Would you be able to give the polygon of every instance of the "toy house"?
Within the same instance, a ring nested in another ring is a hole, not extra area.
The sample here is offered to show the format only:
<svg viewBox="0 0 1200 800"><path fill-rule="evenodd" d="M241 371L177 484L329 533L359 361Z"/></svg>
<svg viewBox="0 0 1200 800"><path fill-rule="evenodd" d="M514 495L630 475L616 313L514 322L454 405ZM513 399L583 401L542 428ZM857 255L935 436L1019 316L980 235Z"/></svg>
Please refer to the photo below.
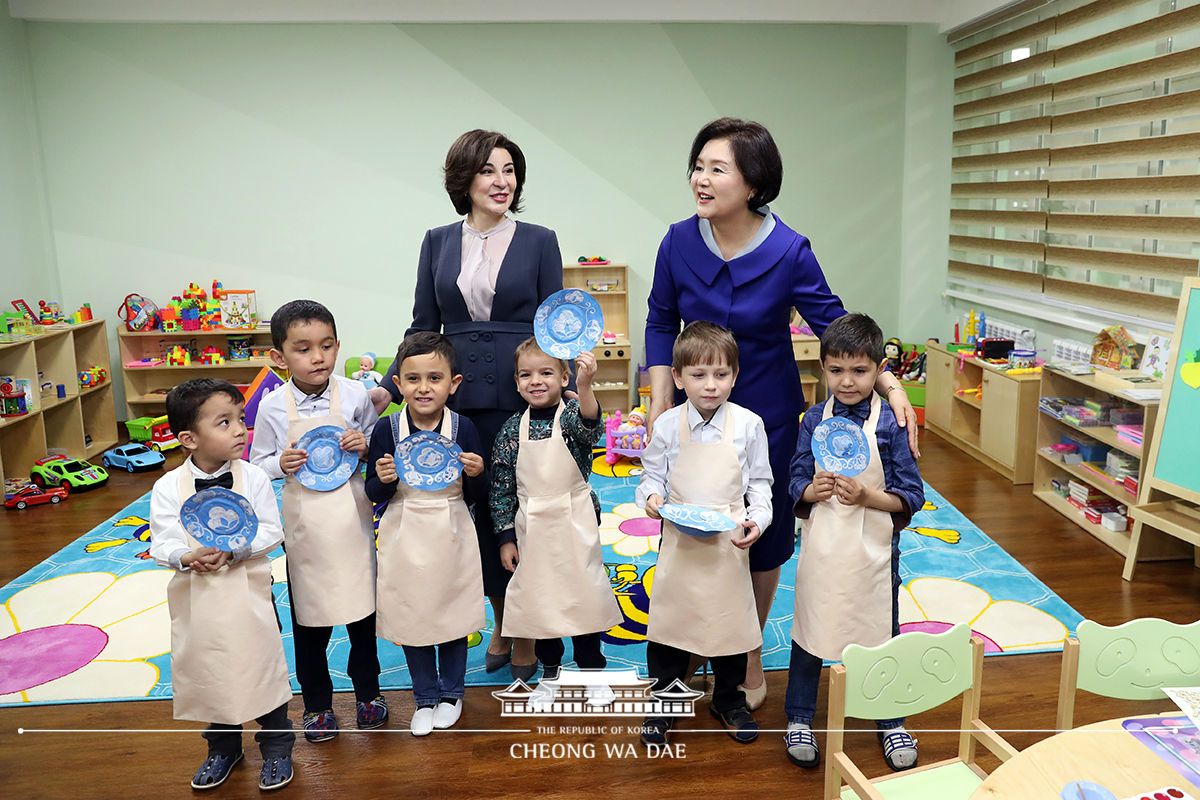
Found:
<svg viewBox="0 0 1200 800"><path fill-rule="evenodd" d="M1093 365L1119 370L1127 370L1132 368L1138 357L1135 342L1130 334L1121 326L1112 326L1103 330L1095 337L1091 361Z"/></svg>

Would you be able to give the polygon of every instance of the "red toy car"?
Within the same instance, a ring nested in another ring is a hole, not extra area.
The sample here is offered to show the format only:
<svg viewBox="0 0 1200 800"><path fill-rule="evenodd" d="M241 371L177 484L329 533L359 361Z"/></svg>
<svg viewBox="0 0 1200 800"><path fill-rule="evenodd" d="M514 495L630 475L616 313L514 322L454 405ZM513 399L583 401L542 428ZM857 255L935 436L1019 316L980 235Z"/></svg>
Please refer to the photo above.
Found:
<svg viewBox="0 0 1200 800"><path fill-rule="evenodd" d="M56 504L68 497L68 490L58 487L42 489L32 484L30 484L13 493L6 493L4 504L5 508L14 508L21 510L28 506L47 503Z"/></svg>

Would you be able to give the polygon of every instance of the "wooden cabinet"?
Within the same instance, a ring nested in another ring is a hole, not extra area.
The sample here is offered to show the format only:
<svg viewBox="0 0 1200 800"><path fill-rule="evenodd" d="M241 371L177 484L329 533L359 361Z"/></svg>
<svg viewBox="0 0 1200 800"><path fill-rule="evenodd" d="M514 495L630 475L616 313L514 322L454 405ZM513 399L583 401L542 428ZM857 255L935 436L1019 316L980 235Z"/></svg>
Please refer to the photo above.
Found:
<svg viewBox="0 0 1200 800"><path fill-rule="evenodd" d="M563 265L563 287L585 289L597 300L603 313L605 330L615 335L615 342L606 344L602 341L593 351L597 360L597 373L592 387L604 412L620 411L625 416L633 406L632 349L629 336L628 287L628 265L614 263L600 264L575 263Z"/></svg>
<svg viewBox="0 0 1200 800"><path fill-rule="evenodd" d="M119 353L128 419L146 416L159 416L165 413L165 395L171 388L187 380L200 377L221 378L237 385L248 385L264 366L272 366L270 359L264 356L214 365L203 365L195 360L188 366L172 366L166 363L155 366L129 367L124 365L146 359L164 358L167 352L173 345L185 345L199 354L206 346L219 347L228 358L228 336L249 338L251 348L267 352L271 346L270 330L264 326L252 331L231 330L162 332L134 332L126 330L122 324L118 332Z"/></svg>
<svg viewBox="0 0 1200 800"><path fill-rule="evenodd" d="M1128 491L1124 487L1081 465L1068 465L1040 451L1041 447L1061 443L1063 435L1084 435L1139 459L1139 487L1144 482L1146 465L1142 452L1149 452L1158 411L1158 402L1134 402L1098 385L1092 375L1073 375L1045 369L1042 376L1040 390L1042 397L1079 397L1105 400L1118 398L1143 408L1144 445L1138 446L1120 438L1111 426L1078 427L1043 410L1039 413L1034 495L1122 555L1127 555L1130 548L1131 531L1113 531L1086 519L1079 510L1053 491L1052 482L1074 480L1088 485L1104 493L1120 504L1132 507L1137 501L1137 495ZM1193 547L1146 526L1143 531L1137 557L1138 561L1192 558ZM1129 580L1133 573L1131 561L1124 577Z"/></svg>
<svg viewBox="0 0 1200 800"><path fill-rule="evenodd" d="M53 452L84 460L93 458L118 442L112 376L93 386L81 388L79 373L97 366L109 371L110 361L104 320L93 320L79 325L45 331L39 336L21 342L0 344L0 375L32 381L33 401L29 413L16 417L0 418L0 486L6 478L27 479L33 462ZM40 393L40 382L50 382L56 389L44 397ZM56 387L63 385L65 397L58 398Z"/></svg>
<svg viewBox="0 0 1200 800"><path fill-rule="evenodd" d="M1035 374L1008 375L1002 366L989 364L972 358L961 358L934 343L927 347L925 426L1017 484L1027 484L1033 481L1039 376Z"/></svg>

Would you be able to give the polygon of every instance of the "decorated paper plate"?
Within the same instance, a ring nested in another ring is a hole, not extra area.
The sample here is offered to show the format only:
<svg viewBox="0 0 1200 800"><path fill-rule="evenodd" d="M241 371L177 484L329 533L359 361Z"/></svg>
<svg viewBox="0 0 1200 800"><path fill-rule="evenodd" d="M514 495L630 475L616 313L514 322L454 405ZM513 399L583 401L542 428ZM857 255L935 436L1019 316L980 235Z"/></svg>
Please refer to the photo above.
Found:
<svg viewBox="0 0 1200 800"><path fill-rule="evenodd" d="M659 511L662 517L670 522L683 533L700 538L713 536L719 533L733 530L739 527L738 523L723 514L700 506L676 504L665 504L660 507Z"/></svg>
<svg viewBox="0 0 1200 800"><path fill-rule="evenodd" d="M551 295L538 307L534 321L534 332L539 347L551 357L563 359L574 359L582 352L593 349L599 341L603 331L603 316L599 303L588 293L580 289L565 289Z"/></svg>
<svg viewBox="0 0 1200 800"><path fill-rule="evenodd" d="M184 529L203 546L232 552L248 545L258 529L258 519L249 501L244 497L222 487L210 487L197 492L181 504L180 517Z"/></svg>
<svg viewBox="0 0 1200 800"><path fill-rule="evenodd" d="M320 491L331 491L346 483L357 468L359 460L358 453L341 449L340 440L346 429L331 425L326 425L309 430L297 441L296 448L304 450L308 453L307 461L295 474L300 484L308 488Z"/></svg>
<svg viewBox="0 0 1200 800"><path fill-rule="evenodd" d="M813 433L812 440L812 447L819 469L852 477L858 475L866 469L870 456L870 448L863 431L857 424L840 417L831 417L818 424Z"/></svg>
<svg viewBox="0 0 1200 800"><path fill-rule="evenodd" d="M454 483L462 472L462 463L459 458L463 451L458 445L448 438L432 431L419 431L400 442L395 451L396 469L401 480L411 487L430 491L442 489Z"/></svg>

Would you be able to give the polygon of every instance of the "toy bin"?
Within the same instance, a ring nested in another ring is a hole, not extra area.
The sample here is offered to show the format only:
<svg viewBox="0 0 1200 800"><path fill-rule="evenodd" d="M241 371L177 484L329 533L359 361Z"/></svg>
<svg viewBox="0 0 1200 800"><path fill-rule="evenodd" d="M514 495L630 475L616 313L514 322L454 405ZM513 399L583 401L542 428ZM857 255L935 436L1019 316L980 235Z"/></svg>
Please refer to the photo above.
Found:
<svg viewBox="0 0 1200 800"><path fill-rule="evenodd" d="M1111 447L1088 437L1063 435L1061 440L1063 444L1072 444L1076 446L1083 462L1104 462Z"/></svg>

